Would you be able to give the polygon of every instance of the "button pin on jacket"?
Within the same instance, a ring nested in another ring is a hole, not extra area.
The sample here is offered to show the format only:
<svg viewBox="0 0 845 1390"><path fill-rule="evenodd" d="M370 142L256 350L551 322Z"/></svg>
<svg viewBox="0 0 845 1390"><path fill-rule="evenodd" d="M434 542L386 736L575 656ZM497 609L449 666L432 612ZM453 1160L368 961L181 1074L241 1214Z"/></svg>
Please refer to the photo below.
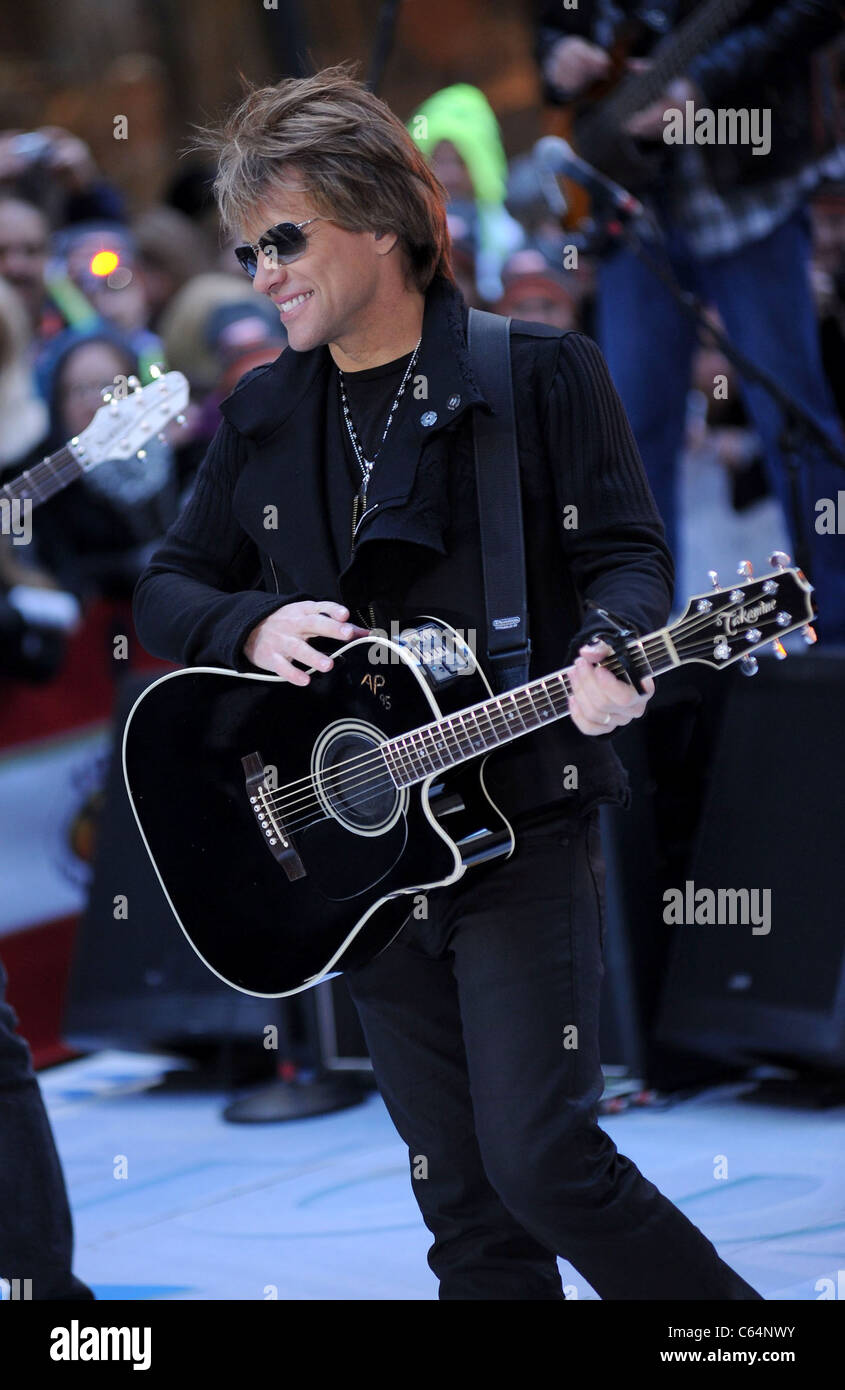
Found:
<svg viewBox="0 0 845 1390"><path fill-rule="evenodd" d="M420 423L424 426L430 426L436 423L438 416L436 411L427 411L420 417Z"/></svg>

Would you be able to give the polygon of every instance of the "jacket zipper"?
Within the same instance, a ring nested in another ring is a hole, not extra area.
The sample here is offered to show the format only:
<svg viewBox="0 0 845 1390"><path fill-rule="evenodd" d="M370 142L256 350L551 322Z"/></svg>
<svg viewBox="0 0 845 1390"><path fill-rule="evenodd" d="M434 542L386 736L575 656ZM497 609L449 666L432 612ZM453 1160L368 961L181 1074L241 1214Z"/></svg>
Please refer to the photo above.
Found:
<svg viewBox="0 0 845 1390"><path fill-rule="evenodd" d="M353 499L352 520L352 529L350 563L354 558L356 547L356 534L363 521L377 509L379 503L375 503L371 508L366 508L359 519L358 512L361 494L357 493ZM370 629L375 629L376 623L372 603L369 603L367 611Z"/></svg>

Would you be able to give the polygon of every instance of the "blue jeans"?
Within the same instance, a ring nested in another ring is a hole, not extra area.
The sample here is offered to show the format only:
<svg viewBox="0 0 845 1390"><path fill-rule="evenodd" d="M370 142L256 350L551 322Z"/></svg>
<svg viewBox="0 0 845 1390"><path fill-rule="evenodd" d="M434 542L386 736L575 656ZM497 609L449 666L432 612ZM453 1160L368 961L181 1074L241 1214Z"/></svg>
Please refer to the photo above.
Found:
<svg viewBox="0 0 845 1390"><path fill-rule="evenodd" d="M556 1255L567 1258L603 1299L756 1300L761 1296L719 1257L711 1242L622 1154L597 1122L597 1103L605 1086L599 1058L599 999L603 973L604 895L597 812L574 824L557 814L516 829L518 846L511 858L468 871L460 881L428 894L428 918L413 920L379 956L344 976L359 1013L380 1094L408 1151L413 1193L434 1240L427 1257L443 1300L559 1300L564 1298Z"/></svg>
<svg viewBox="0 0 845 1390"><path fill-rule="evenodd" d="M665 249L649 247L651 256L666 261L683 287L717 308L730 338L754 363L772 375L805 409L839 449L845 448L841 423L822 367L816 314L809 283L810 221L803 207L767 237L732 254L704 261L693 256L678 229L666 228ZM598 284L597 335L636 438L673 554L677 551L677 465L683 442L687 397L696 330L655 275L622 245L600 263ZM801 517L808 548L808 577L816 590L819 635L833 643L845 643L845 539L836 535L819 535L815 529L817 499L833 499L845 486L845 472L802 445L799 452ZM770 486L783 507L793 541L796 545L788 477L778 442L782 425L780 409L762 388L740 381L743 397L765 451ZM766 557L753 557L758 574Z"/></svg>
<svg viewBox="0 0 845 1390"><path fill-rule="evenodd" d="M73 1242L72 1222L63 1173L28 1046L16 1031L18 1018L5 1000L6 974L0 960L0 1276L10 1282L18 1279L21 1298L27 1280L31 1280L32 1299L57 1300L94 1299L92 1291L71 1273Z"/></svg>

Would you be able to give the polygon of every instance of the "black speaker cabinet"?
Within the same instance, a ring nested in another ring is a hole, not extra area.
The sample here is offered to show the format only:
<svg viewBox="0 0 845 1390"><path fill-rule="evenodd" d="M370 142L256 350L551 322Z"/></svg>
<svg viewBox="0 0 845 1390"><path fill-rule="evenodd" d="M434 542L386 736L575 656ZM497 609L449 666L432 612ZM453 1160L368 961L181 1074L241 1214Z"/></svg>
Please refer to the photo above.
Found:
<svg viewBox="0 0 845 1390"><path fill-rule="evenodd" d="M721 728L713 749L702 815L688 867L674 885L684 893L684 905L675 899L682 922L662 926L671 939L670 962L662 990L657 1037L698 1054L741 1062L765 1061L831 1072L845 1071L845 913L840 875L845 831L845 652L816 650L780 662L761 657L757 676L731 683Z"/></svg>
<svg viewBox="0 0 845 1390"><path fill-rule="evenodd" d="M600 1055L604 1067L621 1067L650 1086L669 1089L721 1075L725 1070L655 1041L654 1024L671 939L659 916L663 887L683 878L702 809L713 745L728 689L739 673L724 674L704 666L688 665L661 678L645 718L633 722L617 734L613 744L628 772L631 786L630 808L601 807L602 844L606 866L607 923L600 1023Z"/></svg>

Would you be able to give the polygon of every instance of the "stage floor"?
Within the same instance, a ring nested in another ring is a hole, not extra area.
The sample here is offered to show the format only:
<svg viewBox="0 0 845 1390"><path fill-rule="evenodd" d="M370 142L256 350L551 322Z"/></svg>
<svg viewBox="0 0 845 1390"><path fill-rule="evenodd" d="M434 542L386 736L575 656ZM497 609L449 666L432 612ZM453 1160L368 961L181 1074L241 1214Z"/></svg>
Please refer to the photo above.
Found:
<svg viewBox="0 0 845 1390"><path fill-rule="evenodd" d="M369 1092L361 1105L323 1117L272 1124L228 1124L220 1116L231 1095L206 1091L162 1092L156 1084L167 1069L186 1065L173 1059L117 1051L100 1053L38 1074L68 1181L76 1233L75 1272L92 1286L99 1299L240 1300L421 1300L437 1298L437 1284L425 1261L431 1239L412 1196L407 1155L378 1094ZM807 1300L835 1296L838 1272L845 1293L845 1106L822 1112L743 1101L747 1084L713 1088L667 1109L628 1111L601 1121L619 1148L709 1236L722 1256L768 1299ZM586 1281L563 1260L559 1262L568 1297L596 1298Z"/></svg>

